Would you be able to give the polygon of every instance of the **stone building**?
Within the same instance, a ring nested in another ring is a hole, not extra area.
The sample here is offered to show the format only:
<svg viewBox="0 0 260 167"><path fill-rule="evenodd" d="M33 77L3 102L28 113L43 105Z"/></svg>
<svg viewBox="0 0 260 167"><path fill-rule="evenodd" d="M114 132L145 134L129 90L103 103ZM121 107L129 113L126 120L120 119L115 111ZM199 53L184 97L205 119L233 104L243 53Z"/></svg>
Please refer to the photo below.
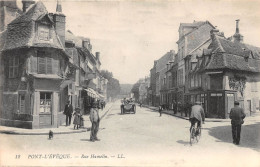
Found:
<svg viewBox="0 0 260 167"><path fill-rule="evenodd" d="M240 106L244 108L247 115L250 115L259 110L259 103L260 73L260 48L243 43L243 37L239 32L238 20L237 19L236 32L231 38L225 38L224 34L215 29L211 30L210 34L211 38L211 42L207 49L203 49L202 55L197 57L197 61L194 65L191 61L191 55L186 59L186 63L188 66L190 80L188 84L189 86L189 97L192 102L201 101L204 107L207 117L218 118L228 118L230 110L234 105L234 100L240 101Z"/></svg>
<svg viewBox="0 0 260 167"><path fill-rule="evenodd" d="M150 78L149 93L148 97L149 99L149 105L155 106L156 100L156 66L157 62L155 59L154 64L153 68L150 71Z"/></svg>
<svg viewBox="0 0 260 167"><path fill-rule="evenodd" d="M75 65L73 78L71 83L69 86L69 95L74 105L80 107L83 113L89 113L93 100L96 99L106 100L106 89L107 82L105 78L101 76L100 71L101 62L100 61L100 53L96 51L96 57L92 53L92 46L89 38L79 37L74 35L71 31L66 31L66 50L73 59L73 64Z"/></svg>
<svg viewBox="0 0 260 167"><path fill-rule="evenodd" d="M185 66L185 62L184 60L187 55L189 55L193 54L194 50L204 45L210 40L210 31L215 28L210 22L206 21L205 22L199 21L195 21L192 23L181 23L179 27L179 39L176 43L178 44L178 53L177 60L178 64L177 85L178 85L177 96L178 103L181 104L178 106L183 106L184 102L184 96L186 92L187 94L187 87L185 87L185 83L187 83L185 79L188 79L184 76L186 75Z"/></svg>
<svg viewBox="0 0 260 167"><path fill-rule="evenodd" d="M172 61L167 64L166 79L166 84L167 100L166 104L168 109L175 111L177 111L177 104L176 106L177 98L177 89L178 91L177 82L177 76L178 66L177 59L177 55L176 53L174 57L174 61Z"/></svg>
<svg viewBox="0 0 260 167"><path fill-rule="evenodd" d="M3 82L3 106L1 114L1 125L14 126L26 128L34 128L57 127L59 123L59 118L63 115L60 111L60 94L63 90L60 89L60 85L66 77L67 73L66 72L69 62L69 58L64 49L65 43L65 16L61 13L56 13L52 15L49 15L43 3L39 1L26 10L27 3L24 3L24 13L9 23L5 32L6 33L3 46L1 50L2 63L4 67Z"/></svg>
<svg viewBox="0 0 260 167"><path fill-rule="evenodd" d="M87 106L92 102L94 98L105 99L106 80L100 74L100 54L98 51L95 57L92 53L92 46L89 39L80 37L76 37L70 32L66 31L66 17L62 12L62 6L58 0L55 13L49 13L42 2L27 1L23 0L23 13L12 21L6 27L0 34L0 49L1 71L0 94L1 110L0 121L1 125L25 128L38 128L57 127L64 122L64 106L69 99L74 108L79 106L83 111L87 111Z"/></svg>

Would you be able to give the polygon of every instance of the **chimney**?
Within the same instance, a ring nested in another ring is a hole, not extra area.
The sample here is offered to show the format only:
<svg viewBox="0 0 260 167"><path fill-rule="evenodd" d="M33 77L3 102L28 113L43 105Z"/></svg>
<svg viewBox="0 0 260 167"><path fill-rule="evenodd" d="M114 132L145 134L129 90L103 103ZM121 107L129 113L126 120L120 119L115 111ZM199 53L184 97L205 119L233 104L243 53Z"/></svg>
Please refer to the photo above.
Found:
<svg viewBox="0 0 260 167"><path fill-rule="evenodd" d="M32 0L22 0L23 8L23 12L27 12L26 11L32 4L34 4L36 3Z"/></svg>
<svg viewBox="0 0 260 167"><path fill-rule="evenodd" d="M57 3L56 9L56 13L53 15L53 19L56 32L58 35L62 43L63 47L65 47L65 31L66 17L62 12L62 7L60 1L58 0Z"/></svg>
<svg viewBox="0 0 260 167"><path fill-rule="evenodd" d="M239 21L241 20L237 19L236 22L236 31L234 35L233 36L234 42L243 42L243 37L239 32Z"/></svg>
<svg viewBox="0 0 260 167"><path fill-rule="evenodd" d="M82 47L88 49L89 41L88 40L84 40L83 38L82 43Z"/></svg>
<svg viewBox="0 0 260 167"><path fill-rule="evenodd" d="M100 52L96 52L96 59L99 60L100 60Z"/></svg>
<svg viewBox="0 0 260 167"><path fill-rule="evenodd" d="M220 31L218 29L212 29L210 32L211 39L215 38L213 37Z"/></svg>

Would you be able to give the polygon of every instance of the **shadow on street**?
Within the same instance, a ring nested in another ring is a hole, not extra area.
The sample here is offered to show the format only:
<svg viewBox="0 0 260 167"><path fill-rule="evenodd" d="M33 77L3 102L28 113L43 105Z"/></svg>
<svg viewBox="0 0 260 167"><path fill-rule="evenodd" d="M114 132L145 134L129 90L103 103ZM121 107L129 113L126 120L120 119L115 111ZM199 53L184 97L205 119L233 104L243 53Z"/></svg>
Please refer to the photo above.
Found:
<svg viewBox="0 0 260 167"><path fill-rule="evenodd" d="M184 145L190 145L190 142L188 141L179 140L176 142Z"/></svg>
<svg viewBox="0 0 260 167"><path fill-rule="evenodd" d="M259 123L248 125L242 125L241 134L241 138L239 147L243 147L250 148L256 151L260 152L260 122L257 122ZM218 139L219 141L216 142L225 142L232 143L232 136L231 125L228 126L214 127L209 129L209 135L210 135Z"/></svg>

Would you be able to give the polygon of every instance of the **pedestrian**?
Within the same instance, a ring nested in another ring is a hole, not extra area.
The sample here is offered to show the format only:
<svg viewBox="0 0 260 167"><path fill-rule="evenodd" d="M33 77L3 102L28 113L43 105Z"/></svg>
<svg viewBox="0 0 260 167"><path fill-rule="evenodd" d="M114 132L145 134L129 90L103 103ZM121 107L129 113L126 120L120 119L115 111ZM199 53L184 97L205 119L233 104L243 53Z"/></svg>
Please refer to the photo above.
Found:
<svg viewBox="0 0 260 167"><path fill-rule="evenodd" d="M76 129L77 127L77 130L80 126L80 119L81 115L80 112L80 108L76 108L74 114L73 112L74 119L73 123L74 125L74 129Z"/></svg>
<svg viewBox="0 0 260 167"><path fill-rule="evenodd" d="M236 101L234 103L234 108L231 109L229 117L231 120L232 127L232 131L233 143L237 145L239 145L240 141L240 139L241 127L244 122L243 120L245 117L246 116L244 112L244 109L239 107L239 103L240 102Z"/></svg>
<svg viewBox="0 0 260 167"><path fill-rule="evenodd" d="M98 102L94 101L92 107L90 111L90 120L92 124L91 129L90 137L90 141L94 142L95 141L99 141L99 139L97 137L97 133L99 129L99 125L100 121L99 114Z"/></svg>
<svg viewBox="0 0 260 167"><path fill-rule="evenodd" d="M100 102L101 108L103 111L104 105L103 101Z"/></svg>
<svg viewBox="0 0 260 167"><path fill-rule="evenodd" d="M71 122L72 112L73 114L73 108L72 103L71 105L69 100L68 100L66 105L65 106L64 113L66 116L66 126L70 126Z"/></svg>
<svg viewBox="0 0 260 167"><path fill-rule="evenodd" d="M161 118L162 112L162 108L163 110L162 105L159 105L159 113Z"/></svg>
<svg viewBox="0 0 260 167"><path fill-rule="evenodd" d="M104 109L106 105L106 104L105 100L104 103Z"/></svg>
<svg viewBox="0 0 260 167"><path fill-rule="evenodd" d="M197 101L193 107L192 105L191 114L189 118L190 123L191 121L190 132L192 127L192 126L196 124L197 122L197 128L201 126L201 123L204 123L205 119L205 115L203 107L201 106L201 102Z"/></svg>
<svg viewBox="0 0 260 167"><path fill-rule="evenodd" d="M173 106L174 114L177 114L177 104L175 100L173 100Z"/></svg>

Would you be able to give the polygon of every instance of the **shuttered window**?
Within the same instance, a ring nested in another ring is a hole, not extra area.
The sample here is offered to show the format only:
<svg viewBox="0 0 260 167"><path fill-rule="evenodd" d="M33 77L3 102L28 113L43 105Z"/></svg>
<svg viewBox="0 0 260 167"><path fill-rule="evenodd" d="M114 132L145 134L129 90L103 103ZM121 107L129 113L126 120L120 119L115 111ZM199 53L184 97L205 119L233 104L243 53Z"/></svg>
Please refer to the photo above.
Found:
<svg viewBox="0 0 260 167"><path fill-rule="evenodd" d="M54 71L58 69L57 68L58 68L60 67L56 64L58 63L53 63L54 59L50 57L49 57L44 53L46 52L39 51L37 52L38 62L38 73L41 74L53 74L58 72ZM57 67L56 68L55 70L53 67ZM57 59L56 61L58 61Z"/></svg>
<svg viewBox="0 0 260 167"><path fill-rule="evenodd" d="M18 73L19 61L19 57L15 56L16 57L10 57L9 60L9 78L14 78L18 77Z"/></svg>
<svg viewBox="0 0 260 167"><path fill-rule="evenodd" d="M47 65L46 63L47 70L47 74L52 74L52 58L46 57L46 59Z"/></svg>

